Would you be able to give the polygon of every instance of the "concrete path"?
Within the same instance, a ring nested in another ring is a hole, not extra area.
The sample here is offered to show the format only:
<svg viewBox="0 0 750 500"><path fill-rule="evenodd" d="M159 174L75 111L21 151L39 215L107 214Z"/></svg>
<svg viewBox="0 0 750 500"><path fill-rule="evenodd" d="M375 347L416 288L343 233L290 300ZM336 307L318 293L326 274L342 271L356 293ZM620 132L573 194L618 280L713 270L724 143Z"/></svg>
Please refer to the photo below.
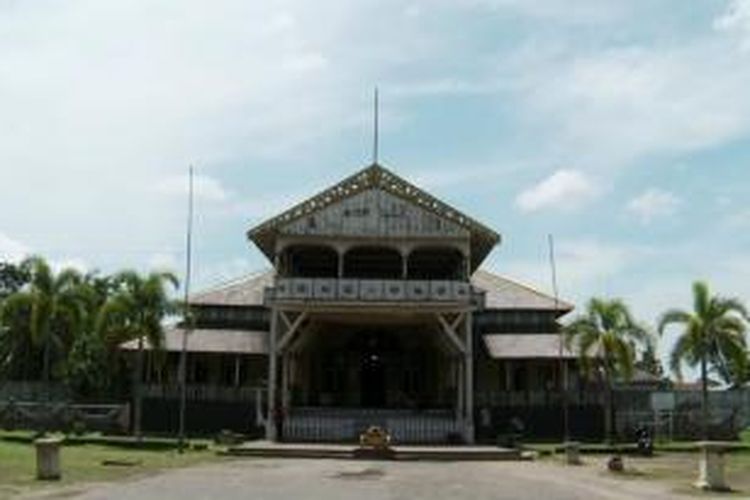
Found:
<svg viewBox="0 0 750 500"><path fill-rule="evenodd" d="M632 479L612 479L598 467L566 467L554 463L536 462L461 462L445 463L423 462L376 462L335 460L257 459L248 458L172 471L136 481L91 487L78 498L88 499L141 499L152 498L161 500L238 499L270 500L293 499L325 500L352 499L456 500L507 499L561 500L586 499L657 499L680 498L665 485L657 482Z"/></svg>

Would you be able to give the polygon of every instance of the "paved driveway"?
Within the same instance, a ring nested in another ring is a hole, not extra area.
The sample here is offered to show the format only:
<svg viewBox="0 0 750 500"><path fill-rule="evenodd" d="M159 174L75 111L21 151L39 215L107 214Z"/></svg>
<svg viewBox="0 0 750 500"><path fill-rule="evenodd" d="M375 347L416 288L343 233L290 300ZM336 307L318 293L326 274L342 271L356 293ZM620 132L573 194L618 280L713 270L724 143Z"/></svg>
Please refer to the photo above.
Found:
<svg viewBox="0 0 750 500"><path fill-rule="evenodd" d="M533 499L537 500L678 498L660 483L607 477L599 467L570 468L552 463L534 462L461 462L450 463L272 459L236 459L230 461L178 470L135 481L96 486L84 492L80 498L91 499L136 499L153 498L161 500L236 499L272 500L287 499L333 500L340 499L402 499L407 500L478 499Z"/></svg>

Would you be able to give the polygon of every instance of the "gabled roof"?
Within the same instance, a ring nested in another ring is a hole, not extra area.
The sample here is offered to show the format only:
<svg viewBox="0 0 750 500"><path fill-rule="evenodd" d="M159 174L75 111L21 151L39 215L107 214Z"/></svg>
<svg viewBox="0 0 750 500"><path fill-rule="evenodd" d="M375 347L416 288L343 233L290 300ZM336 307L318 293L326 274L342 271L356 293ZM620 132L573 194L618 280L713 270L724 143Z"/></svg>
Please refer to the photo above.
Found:
<svg viewBox="0 0 750 500"><path fill-rule="evenodd" d="M272 286L275 273L272 269L251 274L192 295L189 300L191 305L210 305L233 306L262 306L264 302L263 296L265 287Z"/></svg>
<svg viewBox="0 0 750 500"><path fill-rule="evenodd" d="M574 359L578 356L564 345L559 334L550 333L534 334L525 333L521 334L505 333L498 334L486 334L482 336L489 355L492 359L555 359L561 357L568 359Z"/></svg>
<svg viewBox="0 0 750 500"><path fill-rule="evenodd" d="M252 330L210 329L193 329L188 332L186 350L190 352L212 353L268 354L268 332ZM182 350L182 345L184 330L178 327L170 327L165 329L164 342L164 349L168 352L178 352ZM132 340L120 345L123 350L138 350L138 340ZM150 350L151 346L146 342L144 348Z"/></svg>
<svg viewBox="0 0 750 500"><path fill-rule="evenodd" d="M480 269L475 272L471 279L472 284L477 288L486 292L485 299L485 309L514 310L524 309L529 310L541 310L556 311L560 314L564 314L574 309L574 305L562 300L547 295L528 286L499 275Z"/></svg>
<svg viewBox="0 0 750 500"><path fill-rule="evenodd" d="M302 202L248 231L247 237L255 243L268 258L273 262L275 241L280 228L293 221L311 214L340 201L366 190L376 188L388 192L469 230L472 249L472 269L476 269L495 245L499 243L501 238L499 234L465 214L441 201L376 163L375 163L329 188Z"/></svg>

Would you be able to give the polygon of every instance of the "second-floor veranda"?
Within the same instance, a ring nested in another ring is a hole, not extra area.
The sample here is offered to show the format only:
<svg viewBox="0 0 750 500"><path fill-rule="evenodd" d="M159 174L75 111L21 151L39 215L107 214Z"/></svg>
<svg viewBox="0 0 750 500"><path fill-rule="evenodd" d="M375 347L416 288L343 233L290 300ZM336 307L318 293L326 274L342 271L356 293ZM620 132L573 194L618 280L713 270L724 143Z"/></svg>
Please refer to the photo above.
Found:
<svg viewBox="0 0 750 500"><path fill-rule="evenodd" d="M316 243L292 244L284 247L278 254L275 260L277 273L273 286L265 290L265 301L300 301L368 303L451 303L476 306L482 303L482 294L471 286L469 279L471 273L468 252L462 245L419 244L399 242L391 244L341 243L332 242L328 244Z"/></svg>

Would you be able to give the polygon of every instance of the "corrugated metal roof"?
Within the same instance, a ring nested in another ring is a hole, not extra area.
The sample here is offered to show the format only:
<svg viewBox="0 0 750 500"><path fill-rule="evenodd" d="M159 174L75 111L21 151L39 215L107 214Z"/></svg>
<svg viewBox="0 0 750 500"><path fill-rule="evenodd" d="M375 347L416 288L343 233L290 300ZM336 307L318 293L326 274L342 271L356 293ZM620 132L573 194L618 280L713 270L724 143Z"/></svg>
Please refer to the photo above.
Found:
<svg viewBox="0 0 750 500"><path fill-rule="evenodd" d="M572 310L574 305L559 299L556 305L554 298L525 285L482 269L474 273L471 279L472 284L477 288L486 292L485 309L515 310L520 309L535 310L557 310L561 313L566 313Z"/></svg>
<svg viewBox="0 0 750 500"><path fill-rule="evenodd" d="M263 306L263 296L265 287L272 286L275 272L271 269L264 271L252 274L196 294L191 296L190 300L190 304L203 305L246 306Z"/></svg>
<svg viewBox="0 0 750 500"><path fill-rule="evenodd" d="M556 334L525 334L501 333L499 334L485 334L483 338L490 356L495 359L545 359L558 358L560 354L560 336ZM578 357L572 352L563 346L563 358L572 359Z"/></svg>
<svg viewBox="0 0 750 500"><path fill-rule="evenodd" d="M260 331L217 329L194 329L188 334L187 349L190 352L219 353L268 354L268 333ZM183 338L183 329L177 327L165 328L165 350L172 352L181 351ZM121 348L127 350L138 350L138 341L134 340L122 344ZM151 349L147 344L146 348Z"/></svg>

